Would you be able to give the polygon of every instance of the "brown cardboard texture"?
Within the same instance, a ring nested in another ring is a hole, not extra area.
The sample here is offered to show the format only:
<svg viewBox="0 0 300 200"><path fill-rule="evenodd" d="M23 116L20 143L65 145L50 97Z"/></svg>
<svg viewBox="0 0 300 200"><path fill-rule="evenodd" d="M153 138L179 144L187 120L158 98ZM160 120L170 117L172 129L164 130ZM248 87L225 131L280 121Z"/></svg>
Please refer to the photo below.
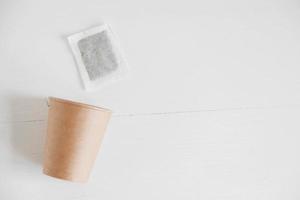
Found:
<svg viewBox="0 0 300 200"><path fill-rule="evenodd" d="M48 124L46 142L44 152L44 157L43 170L44 174L54 177L71 181L80 182L85 182L87 181L98 151L111 114L110 110L98 107L57 98L50 97L49 100Z"/></svg>

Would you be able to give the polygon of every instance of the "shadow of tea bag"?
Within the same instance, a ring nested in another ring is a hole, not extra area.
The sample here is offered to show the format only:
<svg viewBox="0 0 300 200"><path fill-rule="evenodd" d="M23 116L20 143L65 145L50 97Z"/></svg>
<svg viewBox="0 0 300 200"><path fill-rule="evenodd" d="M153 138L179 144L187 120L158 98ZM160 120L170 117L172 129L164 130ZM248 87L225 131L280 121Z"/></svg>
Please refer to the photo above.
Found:
<svg viewBox="0 0 300 200"><path fill-rule="evenodd" d="M117 81L121 79L126 75L127 71L127 66L121 54L120 50L108 25L104 25L106 24L69 36L68 40L77 63L78 69L82 79L85 90L91 90L99 88L104 85Z"/></svg>

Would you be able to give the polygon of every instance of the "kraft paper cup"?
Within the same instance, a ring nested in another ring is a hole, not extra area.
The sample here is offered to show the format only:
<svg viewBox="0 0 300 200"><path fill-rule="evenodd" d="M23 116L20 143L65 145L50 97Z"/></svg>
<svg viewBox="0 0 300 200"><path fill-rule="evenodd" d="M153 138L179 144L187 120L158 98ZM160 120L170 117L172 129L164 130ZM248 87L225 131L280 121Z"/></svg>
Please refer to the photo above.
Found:
<svg viewBox="0 0 300 200"><path fill-rule="evenodd" d="M43 173L50 176L76 182L85 182L87 181L98 151L106 128L111 115L111 111L107 109L102 108L89 105L52 97L50 97L49 100L48 124L46 141L44 153Z"/></svg>

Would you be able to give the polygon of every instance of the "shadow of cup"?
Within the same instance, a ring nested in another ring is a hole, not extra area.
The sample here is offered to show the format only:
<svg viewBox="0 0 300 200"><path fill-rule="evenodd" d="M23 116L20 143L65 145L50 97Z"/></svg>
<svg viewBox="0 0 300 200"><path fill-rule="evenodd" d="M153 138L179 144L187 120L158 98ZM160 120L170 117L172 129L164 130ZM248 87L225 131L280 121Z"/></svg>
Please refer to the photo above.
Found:
<svg viewBox="0 0 300 200"><path fill-rule="evenodd" d="M9 121L11 128L11 137L10 139L13 149L17 155L24 159L32 162L36 164L41 164L43 159L43 149L46 131L46 124L47 112L48 108L45 98L30 96L14 95L8 97L7 100L9 107Z"/></svg>

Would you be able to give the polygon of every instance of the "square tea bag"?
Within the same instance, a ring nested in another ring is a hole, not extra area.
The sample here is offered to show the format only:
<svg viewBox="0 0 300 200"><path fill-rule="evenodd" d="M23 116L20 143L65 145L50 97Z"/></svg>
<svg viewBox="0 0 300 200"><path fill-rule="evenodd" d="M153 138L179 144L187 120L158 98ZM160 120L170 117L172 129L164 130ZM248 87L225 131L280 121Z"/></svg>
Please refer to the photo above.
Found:
<svg viewBox="0 0 300 200"><path fill-rule="evenodd" d="M79 72L83 81L84 89L90 90L95 89L112 82L119 80L123 78L127 72L127 66L122 56L119 48L108 25L102 25L70 36L69 35L68 40L77 63Z"/></svg>

